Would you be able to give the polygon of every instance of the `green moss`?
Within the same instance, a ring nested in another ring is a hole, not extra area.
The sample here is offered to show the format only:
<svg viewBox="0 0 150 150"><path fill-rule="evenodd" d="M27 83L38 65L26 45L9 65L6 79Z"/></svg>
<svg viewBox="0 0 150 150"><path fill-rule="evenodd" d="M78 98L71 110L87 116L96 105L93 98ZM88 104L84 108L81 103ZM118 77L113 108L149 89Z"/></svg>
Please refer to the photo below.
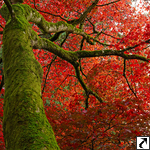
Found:
<svg viewBox="0 0 150 150"><path fill-rule="evenodd" d="M5 27L3 39L3 58L4 68L5 86L4 109L3 126L4 132L4 136L6 148L8 150L59 150L52 128L49 123L47 119L44 111L43 102L41 98L41 80L43 71L41 66L34 56L31 43L32 35L32 30L31 26L25 18L26 14L25 13L29 7L27 5L17 4L13 6L16 14L16 18L12 20L6 15L7 20L7 24ZM8 13L7 9L3 9L3 13Z"/></svg>

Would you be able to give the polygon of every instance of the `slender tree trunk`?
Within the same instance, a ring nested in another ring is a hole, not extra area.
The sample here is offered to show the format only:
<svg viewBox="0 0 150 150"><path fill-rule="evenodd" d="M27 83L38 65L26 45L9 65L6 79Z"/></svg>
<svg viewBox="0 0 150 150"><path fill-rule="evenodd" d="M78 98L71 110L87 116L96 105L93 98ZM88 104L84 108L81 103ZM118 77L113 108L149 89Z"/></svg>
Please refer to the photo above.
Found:
<svg viewBox="0 0 150 150"><path fill-rule="evenodd" d="M32 30L30 24L26 22L24 16L21 16L21 13L19 12L20 16L14 19L11 19L8 21L4 31L3 38L3 59L4 69L5 87L4 110L3 127L4 133L5 145L7 150L59 150L52 128L49 123L47 119L44 111L43 102L41 98L41 88L42 70L41 66L34 56L31 44L31 36L30 31Z"/></svg>

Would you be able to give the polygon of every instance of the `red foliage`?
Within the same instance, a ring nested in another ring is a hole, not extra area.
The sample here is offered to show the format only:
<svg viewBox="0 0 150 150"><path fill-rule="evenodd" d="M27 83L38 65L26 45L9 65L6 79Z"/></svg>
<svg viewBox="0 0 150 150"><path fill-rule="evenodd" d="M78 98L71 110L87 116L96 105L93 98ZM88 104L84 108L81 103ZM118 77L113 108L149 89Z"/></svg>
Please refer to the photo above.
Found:
<svg viewBox="0 0 150 150"><path fill-rule="evenodd" d="M136 136L150 135L149 129L150 109L150 64L136 60L132 60L126 61L126 76L124 76L124 63L122 58L109 56L96 58L87 58L81 61L83 71L86 76L83 76L87 86L100 96L105 102L101 104L94 96L90 96L89 101L89 108L85 110L85 93L75 76L74 68L67 62L57 57L50 67L50 73L48 70L49 65L54 56L50 53L42 50L33 50L36 58L41 64L44 70L42 88L45 87L42 95L44 103L46 115L55 132L56 138L61 149L67 150L74 149L82 150L101 149L123 149L135 149L135 142ZM85 20L84 26L83 30L94 37L96 33L93 33L93 24L100 35L97 39L101 42L111 44L110 49L118 50L126 48L130 46L134 46L136 47L126 52L126 54L138 54L150 58L150 51L149 47L150 39L150 21L148 15L147 16L141 12L136 12L135 8L131 6L131 0L118 1L118 2L103 6L102 5L110 3L110 0L103 0L98 3L98 5L87 15L91 22ZM59 15L67 20L78 19L81 13L85 11L87 7L92 4L90 0L84 0L80 1L76 0L58 0L54 1L42 0L36 0L36 7L40 10L51 13L52 15L46 13L40 12L47 21L54 22L62 21L61 17L56 17L53 15ZM74 51L79 50L82 38L71 33L62 47L66 50ZM1 97L0 102L0 145L0 149L4 149L4 141L2 137L2 114L3 100ZM99 45L97 44L93 46L84 43L82 50L92 51L95 50L106 50L105 46ZM25 3L34 8L34 0L25 0ZM4 28L5 22L0 15L0 23ZM39 29L33 24L33 29L39 33ZM49 74L45 85L45 78L47 73ZM60 44L61 40L60 38L55 44ZM3 96L4 91L0 92ZM149 7L146 5L145 10ZM0 28L0 32L4 29Z"/></svg>

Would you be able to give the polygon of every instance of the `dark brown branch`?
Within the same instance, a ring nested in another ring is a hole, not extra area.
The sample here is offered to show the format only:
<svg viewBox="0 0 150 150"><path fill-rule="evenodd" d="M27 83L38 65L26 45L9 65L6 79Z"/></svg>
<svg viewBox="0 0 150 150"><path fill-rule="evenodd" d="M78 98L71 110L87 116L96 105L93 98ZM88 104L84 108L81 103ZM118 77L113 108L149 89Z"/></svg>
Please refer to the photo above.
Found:
<svg viewBox="0 0 150 150"><path fill-rule="evenodd" d="M53 36L48 40L54 41L58 39L61 33L65 32L63 31L59 32L58 32L53 35L55 36Z"/></svg>
<svg viewBox="0 0 150 150"><path fill-rule="evenodd" d="M4 28L1 24L0 27L4 29Z"/></svg>
<svg viewBox="0 0 150 150"><path fill-rule="evenodd" d="M2 58L0 58L0 65L2 62Z"/></svg>
<svg viewBox="0 0 150 150"><path fill-rule="evenodd" d="M85 103L85 109L87 110L89 106L88 105L89 93L86 94Z"/></svg>
<svg viewBox="0 0 150 150"><path fill-rule="evenodd" d="M15 18L15 14L12 8L12 6L9 0L4 0L5 3L9 11L9 13L10 13L12 18Z"/></svg>
<svg viewBox="0 0 150 150"><path fill-rule="evenodd" d="M71 20L72 21L67 21L67 23L71 24L76 25L84 21L87 16L87 14L91 12L92 9L96 6L99 1L100 0L96 0L92 3L93 4L89 6L86 10L87 11L84 11L82 15L81 15L79 19Z"/></svg>
<svg viewBox="0 0 150 150"><path fill-rule="evenodd" d="M61 48L67 39L69 35L69 33L67 32L65 37L63 41L61 42L60 46Z"/></svg>
<svg viewBox="0 0 150 150"><path fill-rule="evenodd" d="M83 76L84 75L86 77L88 77L84 74L81 64L81 57L79 60L80 70ZM82 50L84 41L86 39L82 38L80 48L80 50Z"/></svg>
<svg viewBox="0 0 150 150"><path fill-rule="evenodd" d="M121 0L118 0L108 3L100 5L96 5L96 6L101 7L105 6L119 2Z"/></svg>
<svg viewBox="0 0 150 150"><path fill-rule="evenodd" d="M95 25L91 22L89 18L86 19L90 22L89 23L93 26L93 33L91 34L93 34L97 33L97 37L102 34L106 35L118 40L121 40L121 38L118 38L108 34L102 31L106 30L104 29L103 28L101 32L97 31L96 32L96 28Z"/></svg>
<svg viewBox="0 0 150 150"><path fill-rule="evenodd" d="M48 69L45 79L42 91L42 95L44 91L44 90L46 86L46 83L49 72L51 67L52 63L56 60L57 56L54 56L48 67Z"/></svg>
<svg viewBox="0 0 150 150"><path fill-rule="evenodd" d="M90 94L96 97L97 99L100 103L103 103L103 100L99 97L97 93L93 92L92 90L88 88L83 80L82 76L80 74L79 66L75 65L74 66L76 74L76 76L78 80L83 88L87 97L88 98L88 97ZM88 100L88 99L87 99L87 100Z"/></svg>
<svg viewBox="0 0 150 150"><path fill-rule="evenodd" d="M150 39L147 40L142 42L136 45L128 47L122 50L122 52L124 52L130 50L139 46L143 44L144 43L150 43Z"/></svg>
<svg viewBox="0 0 150 150"><path fill-rule="evenodd" d="M104 31L100 32L103 34L111 37L118 40L121 40L121 38L118 38L108 34L103 32Z"/></svg>
<svg viewBox="0 0 150 150"><path fill-rule="evenodd" d="M4 76L3 74L2 79L0 86L0 91L1 91L4 84Z"/></svg>
<svg viewBox="0 0 150 150"><path fill-rule="evenodd" d="M126 68L126 59L124 59L124 65L123 76L124 76L129 87L129 88L137 99L138 99L138 98L132 87L131 87L129 82L126 76L126 72L125 74Z"/></svg>
<svg viewBox="0 0 150 150"><path fill-rule="evenodd" d="M48 14L49 15L56 17L58 17L67 22L67 20L59 15L57 15L47 12L40 10L36 7L35 0L34 1L34 6L37 11Z"/></svg>
<svg viewBox="0 0 150 150"><path fill-rule="evenodd" d="M92 57L107 56L119 56L125 59L134 59L141 60L146 62L150 62L148 61L150 60L145 57L138 55L131 55L125 54L121 51L113 50L99 50L95 51L76 51L75 53L77 54L78 58L85 58Z"/></svg>
<svg viewBox="0 0 150 150"><path fill-rule="evenodd" d="M61 83L55 90L57 89L58 90L60 87L65 81L69 76L73 76L73 75L69 75L69 74L64 79ZM74 76L74 77L76 77Z"/></svg>

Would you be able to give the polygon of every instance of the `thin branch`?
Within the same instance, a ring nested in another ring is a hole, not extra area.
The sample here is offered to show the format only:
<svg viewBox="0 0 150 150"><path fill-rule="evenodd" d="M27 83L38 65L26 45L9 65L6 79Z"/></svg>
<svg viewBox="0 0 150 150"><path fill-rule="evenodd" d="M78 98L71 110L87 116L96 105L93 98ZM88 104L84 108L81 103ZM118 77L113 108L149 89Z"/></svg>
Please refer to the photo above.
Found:
<svg viewBox="0 0 150 150"><path fill-rule="evenodd" d="M43 88L42 93L43 95L44 89L46 86L46 82L50 69L51 66L54 61L56 60L57 56L56 54L49 65L48 70L48 71L46 75L46 76ZM68 36L68 33L65 38L60 45L61 48L62 46L66 40ZM67 77L68 77L67 75L66 79ZM65 78L65 80L63 82L66 80Z"/></svg>
<svg viewBox="0 0 150 150"><path fill-rule="evenodd" d="M42 91L42 95L44 91L44 90L46 86L46 83L49 72L51 67L52 63L56 60L57 56L54 56L50 63L48 67L48 69L45 79Z"/></svg>
<svg viewBox="0 0 150 150"><path fill-rule="evenodd" d="M76 25L84 21L87 16L87 14L91 12L92 9L96 6L99 1L100 0L96 0L92 3L93 4L89 6L83 13L80 17L79 19L71 20L72 21L67 21L67 23L71 24Z"/></svg>
<svg viewBox="0 0 150 150"><path fill-rule="evenodd" d="M69 33L67 32L65 37L63 41L61 42L60 46L61 48L67 39L69 35Z"/></svg>
<svg viewBox="0 0 150 150"><path fill-rule="evenodd" d="M88 77L84 74L81 64L81 57L79 60L80 70L83 76L84 75L86 77ZM82 50L84 41L85 40L84 37L81 41L80 50Z"/></svg>
<svg viewBox="0 0 150 150"><path fill-rule="evenodd" d="M0 65L2 62L2 58L0 58Z"/></svg>
<svg viewBox="0 0 150 150"><path fill-rule="evenodd" d="M101 7L105 6L116 3L122 0L118 0L108 3L100 5L96 5L96 6Z"/></svg>
<svg viewBox="0 0 150 150"><path fill-rule="evenodd" d="M58 17L67 22L67 20L59 15L57 15L47 12L40 10L36 7L35 0L34 1L34 6L37 11L48 14L49 15L56 17Z"/></svg>
<svg viewBox="0 0 150 150"><path fill-rule="evenodd" d="M60 87L65 81L68 77L68 76L72 76L68 74L61 83L56 89L59 89Z"/></svg>
<svg viewBox="0 0 150 150"><path fill-rule="evenodd" d="M128 47L122 50L122 52L124 52L128 50L130 50L139 46L143 44L144 43L150 43L150 39L149 39L145 41L143 41L140 43L136 45Z"/></svg>
<svg viewBox="0 0 150 150"><path fill-rule="evenodd" d="M1 24L0 27L4 29L4 28Z"/></svg>
<svg viewBox="0 0 150 150"><path fill-rule="evenodd" d="M93 27L93 33L91 34L93 34L97 33L97 37L96 35L97 38L100 34L103 34L111 37L118 40L121 40L121 38L118 38L108 34L104 32L103 31L107 29L102 29L102 30L101 32L97 31L96 32L96 28L95 25L91 22L89 18L87 16L87 19L89 22Z"/></svg>
<svg viewBox="0 0 150 150"><path fill-rule="evenodd" d="M76 74L76 76L78 80L83 88L86 94L87 97L87 99L90 94L96 97L100 103L103 103L103 100L99 97L97 93L93 92L92 90L87 87L81 75L80 74L79 66L75 65L74 66Z"/></svg>
<svg viewBox="0 0 150 150"><path fill-rule="evenodd" d="M4 75L2 75L2 80L0 86L0 91L1 91L4 84Z"/></svg>
<svg viewBox="0 0 150 150"><path fill-rule="evenodd" d="M58 39L62 32L63 33L65 31L61 31L56 33L55 32L54 36L53 36L48 40L53 41L54 41Z"/></svg>
<svg viewBox="0 0 150 150"><path fill-rule="evenodd" d="M87 110L89 106L88 101L89 97L89 93L86 93L85 104L85 109Z"/></svg>
<svg viewBox="0 0 150 150"><path fill-rule="evenodd" d="M150 46L149 44L147 47L143 48L143 50L149 48Z"/></svg>
<svg viewBox="0 0 150 150"><path fill-rule="evenodd" d="M121 38L118 38L106 33L105 33L102 31L101 33L103 34L111 37L118 40L121 40Z"/></svg>
<svg viewBox="0 0 150 150"><path fill-rule="evenodd" d="M132 87L131 87L129 82L126 76L126 72L125 74L126 68L126 59L124 59L124 65L123 76L124 76L129 87L129 88L137 99L138 99L138 98Z"/></svg>

